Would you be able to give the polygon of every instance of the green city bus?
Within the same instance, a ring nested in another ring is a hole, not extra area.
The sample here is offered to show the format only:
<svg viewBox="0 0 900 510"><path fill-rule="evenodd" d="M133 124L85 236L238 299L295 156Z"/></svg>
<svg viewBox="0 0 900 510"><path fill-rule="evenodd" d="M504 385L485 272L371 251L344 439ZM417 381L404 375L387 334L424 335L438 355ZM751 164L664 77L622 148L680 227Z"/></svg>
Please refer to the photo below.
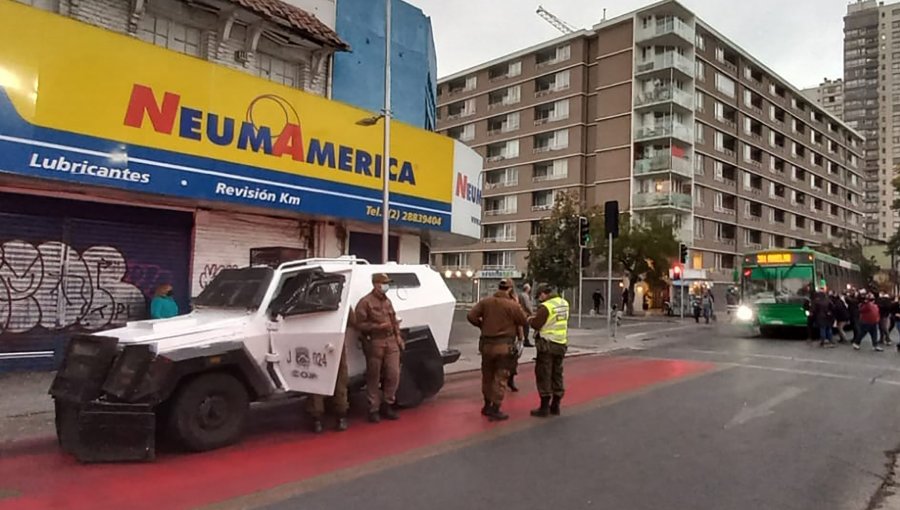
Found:
<svg viewBox="0 0 900 510"><path fill-rule="evenodd" d="M741 304L736 314L739 321L756 325L764 336L779 327L807 327L807 304L813 292L835 290L840 292L849 288L859 288L863 285L859 266L832 256L806 248L768 250L749 253L744 256L741 271Z"/></svg>

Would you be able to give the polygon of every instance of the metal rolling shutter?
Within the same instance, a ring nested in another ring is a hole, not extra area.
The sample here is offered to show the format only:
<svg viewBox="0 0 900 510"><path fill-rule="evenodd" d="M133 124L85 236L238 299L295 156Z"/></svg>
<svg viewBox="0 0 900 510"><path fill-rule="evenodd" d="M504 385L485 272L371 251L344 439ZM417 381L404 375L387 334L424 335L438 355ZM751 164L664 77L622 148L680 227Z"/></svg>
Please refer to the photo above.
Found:
<svg viewBox="0 0 900 510"><path fill-rule="evenodd" d="M308 236L299 220L285 219L233 213L205 211L199 211L196 216L193 269L191 286L193 295L197 296L222 269L248 266L251 248L266 247L309 248Z"/></svg>
<svg viewBox="0 0 900 510"><path fill-rule="evenodd" d="M177 290L176 299L185 311L189 302L188 275L192 214L8 194L0 194L0 372L16 369L53 369L66 339L75 332L95 332L122 325L127 321L147 318L149 301L159 283L172 283Z"/></svg>

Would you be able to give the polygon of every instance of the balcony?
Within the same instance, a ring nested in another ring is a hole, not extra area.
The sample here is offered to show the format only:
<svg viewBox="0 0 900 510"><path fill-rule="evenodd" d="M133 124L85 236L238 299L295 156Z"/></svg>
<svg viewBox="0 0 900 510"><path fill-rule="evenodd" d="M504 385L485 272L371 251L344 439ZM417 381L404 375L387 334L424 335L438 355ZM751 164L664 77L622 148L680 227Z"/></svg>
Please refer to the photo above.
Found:
<svg viewBox="0 0 900 510"><path fill-rule="evenodd" d="M644 209L653 208L675 208L690 211L692 208L692 198L690 195L681 193L637 193L633 195L633 203L635 208L640 208Z"/></svg>
<svg viewBox="0 0 900 510"><path fill-rule="evenodd" d="M695 44L695 29L678 18L672 18L659 23L655 23L646 28L642 27L636 30L635 37L636 42L648 42L653 41L655 45L666 46L672 46L686 43Z"/></svg>
<svg viewBox="0 0 900 510"><path fill-rule="evenodd" d="M693 79L695 72L695 64L693 59L676 53L666 53L647 60L637 62L636 69L636 75L640 75L652 73L662 76L667 76L669 71L673 69L678 71L687 77Z"/></svg>
<svg viewBox="0 0 900 510"><path fill-rule="evenodd" d="M489 182L485 183L484 188L488 190L503 188L508 187L513 187L518 185L518 178L514 179L510 179L502 180L494 182Z"/></svg>
<svg viewBox="0 0 900 510"><path fill-rule="evenodd" d="M657 156L652 158L639 159L635 161L634 170L634 175L643 175L661 172L672 172L687 177L693 177L692 166L689 159L670 156Z"/></svg>
<svg viewBox="0 0 900 510"><path fill-rule="evenodd" d="M553 204L551 203L549 204L545 204L533 205L530 209L534 212L544 211L548 211L553 209Z"/></svg>
<svg viewBox="0 0 900 510"><path fill-rule="evenodd" d="M639 92L635 100L635 107L645 107L672 102L688 110L692 110L694 105L694 97L689 93L676 87L670 85L656 88L648 92Z"/></svg>
<svg viewBox="0 0 900 510"><path fill-rule="evenodd" d="M493 216L510 215L516 213L516 209L505 208L507 209L487 209L483 212L485 216Z"/></svg>
<svg viewBox="0 0 900 510"><path fill-rule="evenodd" d="M664 121L653 126L637 126L635 132L635 141L639 142L665 138L675 138L688 143L693 143L693 130L682 123L670 120L671 121Z"/></svg>
<svg viewBox="0 0 900 510"><path fill-rule="evenodd" d="M496 236L494 237L484 237L483 242L487 244L502 243L512 243L516 242L516 236Z"/></svg>

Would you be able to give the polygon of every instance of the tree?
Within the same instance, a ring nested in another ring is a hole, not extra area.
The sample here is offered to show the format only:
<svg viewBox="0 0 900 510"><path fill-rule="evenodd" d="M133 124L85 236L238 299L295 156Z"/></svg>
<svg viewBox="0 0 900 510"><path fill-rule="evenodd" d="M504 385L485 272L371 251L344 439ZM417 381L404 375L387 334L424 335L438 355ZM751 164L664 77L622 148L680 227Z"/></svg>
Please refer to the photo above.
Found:
<svg viewBox="0 0 900 510"><path fill-rule="evenodd" d="M562 291L577 286L579 273L579 261L578 217L581 213L579 200L574 193L560 193L557 197L550 217L542 221L539 235L528 242L527 269L529 280L551 284Z"/></svg>
<svg viewBox="0 0 900 510"><path fill-rule="evenodd" d="M628 214L622 214L620 218L619 237L613 241L613 265L624 272L629 278L628 292L630 296L634 296L634 288L640 278L652 286L658 286L667 277L670 262L678 257L679 243L675 236L672 222L659 215L647 214L641 216L640 220L630 221ZM596 215L592 224L593 231L592 237L598 241L595 245L594 255L605 260L608 256L608 239L604 229L603 215ZM626 314L633 315L633 299L626 304Z"/></svg>

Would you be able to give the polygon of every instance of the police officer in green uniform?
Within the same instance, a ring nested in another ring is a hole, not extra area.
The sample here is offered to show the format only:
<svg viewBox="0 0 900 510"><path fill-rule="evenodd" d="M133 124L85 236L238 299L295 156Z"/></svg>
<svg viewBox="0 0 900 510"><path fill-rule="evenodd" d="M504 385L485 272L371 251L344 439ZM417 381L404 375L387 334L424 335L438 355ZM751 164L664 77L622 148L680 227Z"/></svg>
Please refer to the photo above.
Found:
<svg viewBox="0 0 900 510"><path fill-rule="evenodd" d="M552 286L544 285L539 288L538 298L541 303L535 310L535 315L529 319L530 326L538 333L536 340L537 356L535 366L536 383L540 399L540 407L530 412L532 416L541 417L560 414L560 404L564 395L563 364L568 344L567 329L570 304L557 294Z"/></svg>

